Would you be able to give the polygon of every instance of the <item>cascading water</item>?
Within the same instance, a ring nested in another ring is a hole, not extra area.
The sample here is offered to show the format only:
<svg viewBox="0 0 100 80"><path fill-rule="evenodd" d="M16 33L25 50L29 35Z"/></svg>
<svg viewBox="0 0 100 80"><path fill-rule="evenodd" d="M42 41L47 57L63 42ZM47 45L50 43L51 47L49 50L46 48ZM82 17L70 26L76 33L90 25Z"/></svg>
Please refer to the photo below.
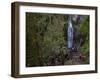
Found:
<svg viewBox="0 0 100 80"><path fill-rule="evenodd" d="M68 32L67 30L68 40L68 48L71 49L72 49L73 45L73 28L71 16L69 16L68 23L68 30L67 28Z"/></svg>

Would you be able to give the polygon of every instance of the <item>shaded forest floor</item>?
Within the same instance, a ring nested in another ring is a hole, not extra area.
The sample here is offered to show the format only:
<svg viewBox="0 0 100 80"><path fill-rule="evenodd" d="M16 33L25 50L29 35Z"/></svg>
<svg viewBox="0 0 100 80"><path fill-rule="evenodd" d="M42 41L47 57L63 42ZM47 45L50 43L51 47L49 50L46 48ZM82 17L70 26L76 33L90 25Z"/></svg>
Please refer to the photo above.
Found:
<svg viewBox="0 0 100 80"><path fill-rule="evenodd" d="M51 66L64 65L76 65L85 64L89 64L85 62L88 61L89 63L89 57L87 56L82 55L78 50L77 52L73 52L66 55L56 55L56 57L54 56L49 56L49 63L48 61L47 65L44 66Z"/></svg>
<svg viewBox="0 0 100 80"><path fill-rule="evenodd" d="M79 53L74 52L72 55L73 55L71 59L65 61L64 65L74 65L83 64L84 63L82 58L81 57Z"/></svg>

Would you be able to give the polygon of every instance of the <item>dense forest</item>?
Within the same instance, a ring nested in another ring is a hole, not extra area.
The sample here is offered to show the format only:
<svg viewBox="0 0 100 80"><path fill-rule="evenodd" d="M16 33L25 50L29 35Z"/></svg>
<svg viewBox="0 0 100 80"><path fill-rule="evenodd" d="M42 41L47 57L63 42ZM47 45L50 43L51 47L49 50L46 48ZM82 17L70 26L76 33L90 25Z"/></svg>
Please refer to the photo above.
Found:
<svg viewBox="0 0 100 80"><path fill-rule="evenodd" d="M75 15L59 14L55 14L37 13L28 13L27 11L26 16L26 67L44 66L53 66L60 65L83 64L89 64L89 16L87 15ZM73 38L74 44L74 48L72 52L72 55L70 55L69 49L67 47L67 37L68 19L69 16L72 16L72 22L74 30L74 40Z"/></svg>

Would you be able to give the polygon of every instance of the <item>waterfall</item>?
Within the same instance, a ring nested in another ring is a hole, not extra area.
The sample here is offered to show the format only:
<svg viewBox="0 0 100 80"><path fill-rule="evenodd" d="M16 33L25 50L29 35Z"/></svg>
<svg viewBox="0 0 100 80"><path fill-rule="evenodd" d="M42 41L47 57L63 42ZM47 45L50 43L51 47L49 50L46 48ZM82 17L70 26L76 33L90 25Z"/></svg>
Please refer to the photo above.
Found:
<svg viewBox="0 0 100 80"><path fill-rule="evenodd" d="M68 27L67 31L68 29L67 33L68 37L67 35L68 39L67 37L68 41L68 48L70 48L70 50L73 46L73 30L72 19L71 18L73 17L69 16L68 23Z"/></svg>

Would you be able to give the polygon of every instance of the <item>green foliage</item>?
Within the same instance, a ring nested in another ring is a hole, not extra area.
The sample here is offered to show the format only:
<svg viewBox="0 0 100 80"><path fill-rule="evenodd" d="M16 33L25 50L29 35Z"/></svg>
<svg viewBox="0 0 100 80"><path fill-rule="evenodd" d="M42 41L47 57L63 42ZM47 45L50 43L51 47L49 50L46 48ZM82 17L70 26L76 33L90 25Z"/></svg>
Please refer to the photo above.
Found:
<svg viewBox="0 0 100 80"><path fill-rule="evenodd" d="M84 39L84 43L82 47L81 48L81 52L85 53L85 54L89 52L89 18L90 17L86 16L80 26L81 26L80 29L81 35Z"/></svg>
<svg viewBox="0 0 100 80"><path fill-rule="evenodd" d="M89 35L89 17L87 16L85 16L83 21L81 22L80 27L80 31L82 35L87 36Z"/></svg>
<svg viewBox="0 0 100 80"><path fill-rule="evenodd" d="M89 52L89 46L88 42L85 42L83 46L81 47L80 51L85 55L87 55Z"/></svg>
<svg viewBox="0 0 100 80"><path fill-rule="evenodd" d="M26 64L27 62L26 66L38 66L36 65L40 66L45 64L44 61L45 61L47 56L53 55L56 54L60 54L60 52L64 46L66 41L64 39L64 30L63 32L64 24L66 23L64 19L64 15L50 14L40 14L26 13L26 25L27 23L26 28L26 56L27 54L26 60ZM64 51L63 51L63 52L67 53Z"/></svg>
<svg viewBox="0 0 100 80"><path fill-rule="evenodd" d="M84 40L84 44L81 46L80 51L85 57L86 55L86 61L85 59L84 63L89 63L89 17L87 16L86 15L83 21L80 26L81 26L80 29L81 33L81 37L82 36Z"/></svg>
<svg viewBox="0 0 100 80"><path fill-rule="evenodd" d="M50 57L59 56L60 54L60 57L59 57L62 62L64 62L64 55L68 54L67 43L67 23L68 15L56 14L34 13L26 13L26 65L27 67L40 66L48 65L50 61L49 60ZM75 39L77 42L78 45L79 43L80 36L78 35L81 35L84 41L83 45L79 47L81 48L80 49L79 51L86 55L87 54L89 53L89 18L90 17L86 16L82 18L84 19L79 23L75 23L75 24L73 23L75 31Z"/></svg>

